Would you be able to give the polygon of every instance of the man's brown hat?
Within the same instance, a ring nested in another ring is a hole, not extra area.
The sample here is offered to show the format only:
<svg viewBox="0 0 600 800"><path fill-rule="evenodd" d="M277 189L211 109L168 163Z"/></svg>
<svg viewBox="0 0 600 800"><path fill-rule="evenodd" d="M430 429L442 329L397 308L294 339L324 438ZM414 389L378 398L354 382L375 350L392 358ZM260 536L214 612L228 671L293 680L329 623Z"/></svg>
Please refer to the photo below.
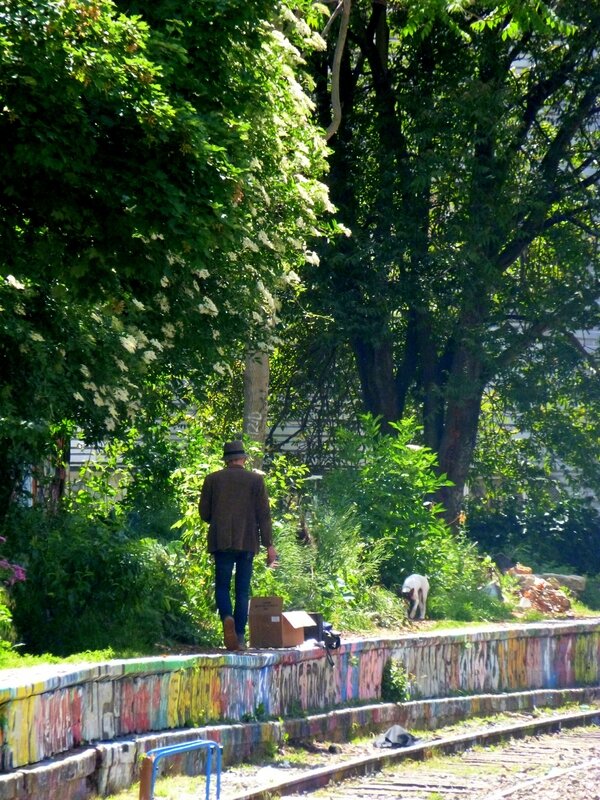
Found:
<svg viewBox="0 0 600 800"><path fill-rule="evenodd" d="M224 444L223 457L225 461L241 458L247 458L248 456L244 449L243 441L239 440L235 440Z"/></svg>

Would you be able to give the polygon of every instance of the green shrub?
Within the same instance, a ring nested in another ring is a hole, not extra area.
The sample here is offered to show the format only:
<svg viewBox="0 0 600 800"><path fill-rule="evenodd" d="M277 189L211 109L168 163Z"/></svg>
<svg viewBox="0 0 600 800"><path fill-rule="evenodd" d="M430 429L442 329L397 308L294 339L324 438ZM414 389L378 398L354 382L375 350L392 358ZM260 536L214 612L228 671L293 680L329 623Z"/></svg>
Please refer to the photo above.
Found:
<svg viewBox="0 0 600 800"><path fill-rule="evenodd" d="M255 571L255 593L260 594L277 594L282 596L287 606L321 613L327 621L344 630L366 630L382 624L402 625L405 613L403 605L398 597L378 585L378 575L383 549L382 543L374 545L367 542L363 537L353 508L338 516L320 502L307 507L311 542L303 544L297 537L295 520L275 521L276 544L279 557L279 565L276 570L267 569L262 559L257 563Z"/></svg>
<svg viewBox="0 0 600 800"><path fill-rule="evenodd" d="M67 655L74 652L110 647L149 650L158 642L189 629L182 609L184 596L172 573L175 555L153 539L130 539L115 520L88 519L72 510L50 514L38 509L16 509L10 517L12 547L27 566L28 578L26 584L14 587L14 623L28 652Z"/></svg>
<svg viewBox="0 0 600 800"><path fill-rule="evenodd" d="M539 571L561 571L595 574L600 572L600 549L598 545L600 534L600 516L587 500L565 496L552 500L545 498L543 503L538 502L536 496L532 496L519 502L514 498L506 498L502 507L489 509L482 503L472 503L469 515L469 536L490 552L503 552Z"/></svg>
<svg viewBox="0 0 600 800"><path fill-rule="evenodd" d="M518 426L506 425L507 412L498 393L490 390L484 401L470 478L471 489L466 502L468 536L490 554L503 553L530 566L537 571L573 571L588 575L600 573L600 517L592 496L586 497L576 496L582 485L580 471L559 469L551 449L544 445L544 428L554 414L566 414L560 435L565 434L568 440L575 429L570 424L566 407L547 409L532 428L524 428L532 434L524 436ZM586 434L586 442L593 447L595 438ZM577 412L576 416L582 424L586 416Z"/></svg>
<svg viewBox="0 0 600 800"><path fill-rule="evenodd" d="M475 621L496 621L510 618L511 612L508 605L485 594L478 588L463 588L455 582L454 586L450 588L438 586L435 593L431 597L428 606L432 617L445 618L464 622Z"/></svg>
<svg viewBox="0 0 600 800"><path fill-rule="evenodd" d="M22 565L3 557L0 561L0 652L11 651L17 638L12 615L13 600L11 594L16 586L26 580L26 572ZM0 536L0 545L6 545L6 537Z"/></svg>
<svg viewBox="0 0 600 800"><path fill-rule="evenodd" d="M588 577L585 590L582 594L580 600L589 608L595 610L600 610L600 575L593 575L595 576Z"/></svg>
<svg viewBox="0 0 600 800"><path fill-rule="evenodd" d="M195 633L194 642L213 646L222 643L222 631L216 608L214 597L214 565L213 560L206 550L206 539L204 531L199 527L184 529L181 533L181 554L177 571L177 579L185 595L182 609L191 622Z"/></svg>
<svg viewBox="0 0 600 800"><path fill-rule="evenodd" d="M381 693L381 698L383 702L397 703L408 702L411 698L412 681L414 677L409 674L402 663L396 659L390 658L385 664L382 672Z"/></svg>
<svg viewBox="0 0 600 800"><path fill-rule="evenodd" d="M0 586L0 649L11 649L16 639L16 634L13 623L12 613L10 607L11 601L5 586Z"/></svg>
<svg viewBox="0 0 600 800"><path fill-rule="evenodd" d="M46 652L61 655L92 649L127 649L149 653L176 643L211 644L219 640L212 596L212 567L204 547L197 558L172 525L181 515L182 506L196 507L203 474L218 463L218 457L211 453L201 428L191 416L189 430L177 442L172 435L172 423L181 422L182 413L175 418L146 426L143 437L134 429L120 441L115 440L103 452L102 458L87 466L55 514L40 508L14 507L5 524L13 556L24 559L31 577L28 588L14 592L14 614L19 636L30 653Z"/></svg>
<svg viewBox="0 0 600 800"><path fill-rule="evenodd" d="M414 572L427 575L431 585L430 612L446 617L450 611L465 619L477 614L478 587L487 581L486 568L475 546L461 533L454 533L442 520L439 507L429 500L445 480L435 474L435 455L428 449L416 443L420 430L414 421L407 419L395 425L397 436L382 435L377 419L367 416L363 418L363 431L359 434L347 431L340 432L340 451L344 465L326 476L320 491L338 516L352 506L365 546L378 549L379 577L385 587L398 591L405 577ZM483 599L480 619L490 612L488 601ZM466 604L461 612L461 601Z"/></svg>

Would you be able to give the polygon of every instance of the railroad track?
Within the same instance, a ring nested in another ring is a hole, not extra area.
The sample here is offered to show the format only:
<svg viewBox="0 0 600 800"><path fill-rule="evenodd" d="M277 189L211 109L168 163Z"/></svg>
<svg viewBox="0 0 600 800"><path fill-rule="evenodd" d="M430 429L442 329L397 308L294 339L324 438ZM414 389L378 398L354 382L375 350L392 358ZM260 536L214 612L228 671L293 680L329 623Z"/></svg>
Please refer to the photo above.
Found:
<svg viewBox="0 0 600 800"><path fill-rule="evenodd" d="M373 775L351 780L317 793L319 799L352 800L363 798L370 800L479 800L565 800L597 800L600 796L600 729L578 729L512 742L499 748L478 748L443 758L433 763L404 764Z"/></svg>
<svg viewBox="0 0 600 800"><path fill-rule="evenodd" d="M327 768L321 768L294 779L237 796L234 800L267 800L281 796L306 798L312 792L315 800L438 800L563 800L600 800L600 710L596 710L557 715L523 723L495 726L485 730L419 742L411 747L382 751Z"/></svg>

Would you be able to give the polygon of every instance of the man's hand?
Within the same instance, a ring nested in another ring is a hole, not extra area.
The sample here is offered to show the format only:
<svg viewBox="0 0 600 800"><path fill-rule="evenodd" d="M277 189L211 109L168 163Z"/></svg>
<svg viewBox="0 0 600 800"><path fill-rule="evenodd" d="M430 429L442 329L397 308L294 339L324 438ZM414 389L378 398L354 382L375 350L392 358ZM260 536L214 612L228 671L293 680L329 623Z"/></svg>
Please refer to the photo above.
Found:
<svg viewBox="0 0 600 800"><path fill-rule="evenodd" d="M267 567L277 567L277 553L273 545L272 545L267 548Z"/></svg>

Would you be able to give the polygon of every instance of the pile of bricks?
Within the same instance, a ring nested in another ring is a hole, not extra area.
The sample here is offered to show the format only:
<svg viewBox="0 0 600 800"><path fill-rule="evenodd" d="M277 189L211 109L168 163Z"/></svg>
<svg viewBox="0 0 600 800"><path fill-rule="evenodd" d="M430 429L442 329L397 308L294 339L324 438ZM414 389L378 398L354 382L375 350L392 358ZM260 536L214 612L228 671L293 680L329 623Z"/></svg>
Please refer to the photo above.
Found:
<svg viewBox="0 0 600 800"><path fill-rule="evenodd" d="M569 598L561 588L559 582L553 579L548 580L533 574L531 568L517 564L508 570L508 574L514 575L520 585L520 599L518 605L520 609L535 609L545 614L564 614L571 609L571 602Z"/></svg>

